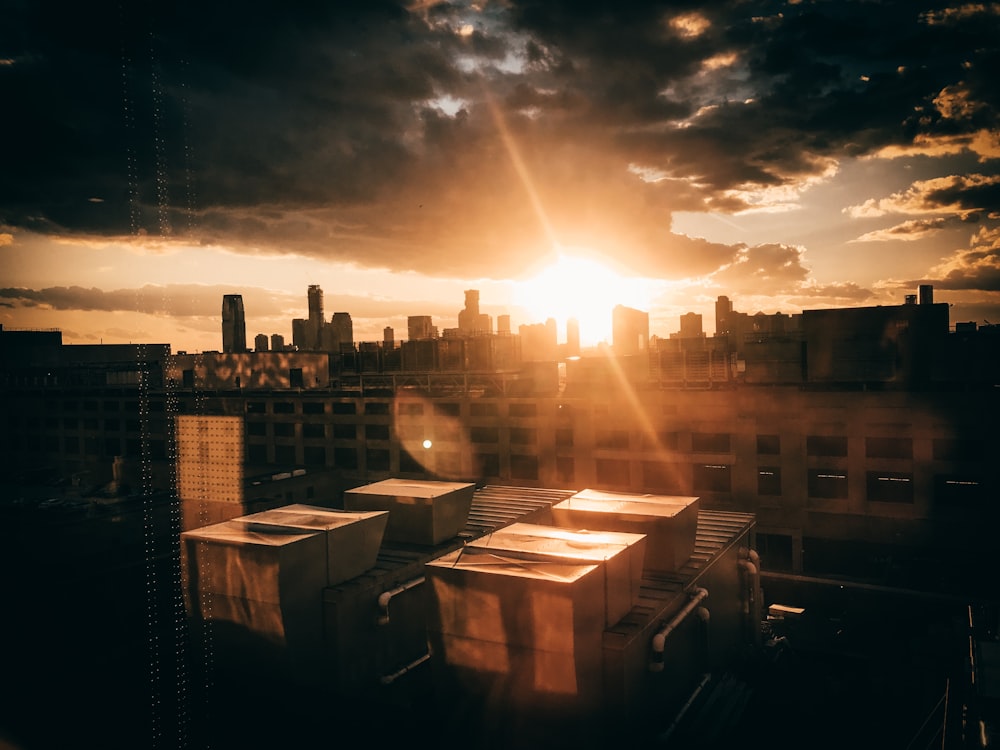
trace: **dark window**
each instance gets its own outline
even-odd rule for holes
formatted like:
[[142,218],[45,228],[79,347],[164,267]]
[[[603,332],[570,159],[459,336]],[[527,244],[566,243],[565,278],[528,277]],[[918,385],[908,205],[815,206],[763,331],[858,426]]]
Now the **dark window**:
[[[139,406],[137,401],[126,401],[124,405],[126,411],[135,412],[139,412]],[[68,411],[68,404],[67,409]]]
[[511,479],[537,480],[538,476],[538,460],[536,456],[518,455],[511,455],[510,459],[511,475]]
[[867,437],[865,441],[866,458],[911,459],[913,455],[911,438],[887,438]]
[[253,421],[254,422],[247,422],[247,434],[251,436],[266,436],[266,423]]
[[470,439],[472,443],[494,443],[498,442],[498,429],[495,427],[471,427],[469,431]]
[[331,406],[333,414],[340,415],[352,415],[356,413],[356,404],[352,401],[347,402],[333,402]]
[[194,369],[186,369],[182,371],[182,386],[186,388],[194,388]]
[[54,453],[58,453],[59,449],[59,445],[58,436],[54,435],[44,435],[44,448],[47,452]]
[[83,419],[83,425],[84,429],[89,430],[94,430],[98,429],[98,419],[95,417],[88,417]]
[[126,439],[125,444],[125,455],[129,457],[138,458],[141,456],[141,443],[139,439]]
[[756,546],[761,559],[762,566],[766,566],[767,570],[774,571],[791,572],[793,568],[792,559],[793,541],[791,536],[776,534],[764,534],[757,532],[756,537]]
[[494,402],[474,402],[470,404],[470,415],[474,417],[495,417],[498,413],[497,404]]
[[963,439],[933,439],[933,460],[962,461],[983,461],[987,454],[984,441]]
[[63,420],[63,424],[64,428],[69,429],[78,429],[78,419],[74,417],[65,417]]
[[121,451],[121,442],[119,438],[105,438],[104,445],[104,455],[107,457],[112,457],[120,455]]
[[[74,412],[78,410],[79,406],[78,401],[72,400],[68,400],[64,402],[63,407],[64,411],[70,412]],[[136,409],[138,408],[136,402],[129,402],[135,405]]]
[[424,469],[423,465],[407,451],[401,449],[400,454],[400,471],[404,473],[423,473]]
[[757,491],[758,495],[767,496],[781,496],[781,472],[780,467],[760,467],[758,470],[758,487]]
[[475,460],[479,467],[479,473],[481,476],[494,477],[499,477],[499,459],[497,454],[484,454],[480,453],[475,455]]
[[440,416],[458,417],[460,414],[460,404],[452,402],[434,402],[434,414]]
[[107,418],[104,422],[104,431],[116,431],[120,430],[120,420],[116,418]]
[[148,404],[148,408],[150,412],[160,413],[164,412],[165,406],[163,401],[150,401]]
[[627,430],[598,430],[595,435],[595,447],[599,449],[616,450],[627,450],[629,447],[629,434]]
[[418,402],[401,402],[398,406],[398,412],[400,415],[415,416],[422,416],[424,411],[423,404]]
[[357,452],[354,448],[338,447],[334,449],[334,457],[335,465],[340,468],[353,469],[357,469]]
[[912,503],[914,498],[912,475],[905,473],[868,471],[866,475],[867,501],[907,503]]
[[812,456],[843,457],[847,457],[847,438],[843,436],[807,436],[806,441],[807,455]]
[[266,404],[263,402],[247,402],[246,407],[246,412],[249,414],[262,414],[266,413]]
[[309,423],[304,423],[302,426],[302,432],[303,438],[312,438],[310,439],[320,438],[320,439],[325,437],[325,427],[323,424]]
[[273,412],[276,414],[295,414],[295,405],[291,402],[273,402]]
[[419,441],[423,440],[425,431],[422,424],[398,424],[396,426],[396,431],[397,435],[400,440],[415,440]]
[[294,424],[278,422],[273,424],[273,433],[275,437],[294,437],[295,432],[294,429]]
[[336,439],[347,439],[352,440],[356,438],[356,426],[353,424],[333,424],[333,437]]
[[848,499],[848,484],[847,473],[843,471],[824,469],[809,469],[807,481],[809,497],[821,499]]
[[324,446],[305,446],[303,449],[303,457],[304,463],[308,466],[325,466],[326,454]]
[[966,475],[950,474],[948,475],[935,475],[934,480],[934,500],[936,504],[961,508],[977,508],[987,501],[986,483],[979,475]]
[[630,477],[629,462],[625,460],[611,459],[596,459],[595,463],[596,473],[596,478],[598,483],[608,485],[613,485],[617,487],[628,487],[630,483]]
[[536,404],[532,403],[510,403],[508,409],[509,417],[532,417],[536,416]]
[[731,441],[729,433],[706,433],[694,432],[692,435],[692,452],[703,453],[729,453],[731,449]]
[[85,411],[98,411],[98,401],[88,400],[84,402],[83,407]]
[[115,412],[119,411],[120,406],[118,401],[114,401],[108,400],[109,401],[104,401],[103,406],[104,411],[109,412]]
[[390,467],[390,451],[383,449],[368,448],[366,452],[367,469],[370,471],[389,471]]
[[780,455],[780,436],[776,435],[757,435],[757,454],[762,455]]
[[295,446],[293,445],[275,445],[275,463],[283,465],[291,465],[296,463]]
[[252,464],[267,464],[267,447],[264,445],[258,445],[252,444],[247,447],[248,462]]
[[64,438],[64,451],[69,454],[79,454],[80,450],[79,443],[79,438],[74,436],[75,437],[68,437]]
[[390,412],[390,404],[387,402],[365,401],[364,413],[371,415],[388,415]]
[[567,485],[572,485],[575,481],[575,468],[574,459],[571,457],[557,456],[555,460],[556,476],[558,481]]
[[389,440],[389,425],[376,425],[370,424],[365,426],[365,438],[371,440]]
[[716,492],[727,493],[731,491],[731,466],[722,464],[696,464],[692,466],[693,476],[693,491],[698,492]]
[[660,492],[679,494],[684,491],[684,466],[678,463],[650,461],[642,461],[643,484],[648,489]]
[[289,383],[291,388],[302,388],[304,383],[303,372],[302,368],[289,368]]
[[510,443],[513,445],[534,445],[537,441],[536,430],[533,428],[516,428],[512,427],[510,430]]
[[324,403],[320,401],[308,401],[302,403],[302,414],[324,414]]
[[166,457],[166,444],[164,440],[157,440],[148,440],[149,450],[149,457],[153,460],[164,460]]
[[574,438],[573,429],[569,428],[560,428],[555,430],[555,444],[560,447],[572,447],[574,444]]

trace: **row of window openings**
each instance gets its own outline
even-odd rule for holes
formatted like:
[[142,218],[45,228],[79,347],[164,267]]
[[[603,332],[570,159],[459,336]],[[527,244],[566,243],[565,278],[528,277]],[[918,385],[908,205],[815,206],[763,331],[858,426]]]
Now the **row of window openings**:
[[[456,402],[434,402],[430,411],[434,416],[461,417],[461,404]],[[470,403],[469,408],[470,417],[499,417],[498,405],[494,403]],[[511,402],[508,406],[507,412],[510,417],[535,417],[537,413],[536,403],[519,404]],[[392,411],[390,402],[364,401],[362,413],[370,415],[388,415]],[[406,416],[424,416],[426,404],[418,402],[399,402],[397,413]],[[330,412],[335,415],[352,415],[358,413],[357,401],[330,402]],[[302,401],[301,406],[301,414],[326,414],[326,403],[318,401]],[[272,414],[296,414],[295,402],[277,402],[272,402]],[[267,402],[247,402],[246,409],[248,414],[267,414]]]

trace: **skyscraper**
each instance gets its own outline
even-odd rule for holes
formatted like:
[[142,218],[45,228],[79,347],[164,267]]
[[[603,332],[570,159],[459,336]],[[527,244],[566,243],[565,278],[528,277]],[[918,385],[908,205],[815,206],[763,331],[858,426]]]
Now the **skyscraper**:
[[492,322],[489,315],[480,313],[478,290],[465,290],[465,307],[458,315],[458,327],[462,334],[468,336],[492,333]]
[[323,339],[323,330],[325,326],[323,299],[323,291],[319,285],[308,285],[308,323],[306,334],[305,349],[316,349],[321,346]]
[[353,349],[354,340],[353,337],[353,323],[350,313],[346,312],[335,312],[331,318],[330,327],[333,332],[333,338],[335,345],[330,351],[341,351],[345,346],[349,349]]
[[222,313],[222,326],[223,352],[230,353],[242,353],[246,351],[245,317],[242,296],[238,294],[229,294],[223,296]]
[[254,349],[258,352],[267,352],[269,348],[269,340],[267,334],[260,333],[255,336],[254,342]]
[[642,311],[622,305],[616,305],[612,312],[612,326],[613,346],[615,353],[620,356],[634,355],[643,352],[647,349],[649,334],[649,317],[647,312]]

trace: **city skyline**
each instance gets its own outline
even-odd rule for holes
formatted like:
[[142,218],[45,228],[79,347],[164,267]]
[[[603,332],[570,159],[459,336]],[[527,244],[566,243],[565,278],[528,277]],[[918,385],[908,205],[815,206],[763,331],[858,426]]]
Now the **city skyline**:
[[1000,126],[994,74],[1000,57],[1000,4],[817,2],[711,4],[637,3],[602,9],[571,3],[373,3],[317,9],[298,16],[289,8],[244,11],[234,37],[232,16],[199,6],[140,9],[20,8],[0,32],[0,93],[12,114],[0,121],[0,138],[11,147],[0,184],[0,323],[6,328],[60,328],[67,343],[170,342],[176,350],[219,350],[219,301],[226,293],[243,295],[249,342],[259,332],[292,340],[291,319],[307,317],[306,287],[322,286],[327,310],[350,312],[356,341],[380,341],[387,325],[401,338],[408,315],[430,315],[441,330],[456,326],[464,290],[479,289],[483,314],[511,314],[512,328],[556,317],[562,341],[567,317],[579,318],[582,345],[609,339],[614,304],[649,310],[651,334],[666,336],[689,311],[711,322],[717,295],[728,295],[738,310],[792,313],[814,308],[895,305],[925,282],[952,305],[951,321],[1000,322]]

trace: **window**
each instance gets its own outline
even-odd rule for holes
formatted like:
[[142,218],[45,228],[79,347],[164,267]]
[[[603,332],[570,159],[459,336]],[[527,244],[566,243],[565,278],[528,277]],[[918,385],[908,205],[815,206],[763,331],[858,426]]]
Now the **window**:
[[125,424],[126,426],[126,431],[131,432],[140,432],[140,420],[127,419]]
[[510,443],[513,445],[533,445],[537,442],[536,435],[536,430],[533,428],[518,428],[512,427],[510,430]]
[[293,445],[275,445],[275,463],[283,465],[291,465],[296,463],[295,446]]
[[825,469],[810,469],[807,476],[808,492],[809,497],[820,499],[848,499],[848,483],[846,471],[841,471]]
[[103,404],[104,411],[109,412],[115,412],[119,411],[119,402],[111,400],[105,400]]
[[519,418],[526,417],[536,417],[536,404],[532,403],[510,403],[508,409],[508,413],[510,417],[515,417]]
[[289,384],[291,388],[302,388],[304,381],[302,368],[289,368]]
[[338,447],[334,449],[334,457],[335,465],[340,468],[353,469],[357,469],[357,451],[353,448]]
[[303,449],[303,457],[304,463],[308,466],[324,466],[326,461],[326,452],[324,446],[305,446]]
[[776,435],[757,435],[757,455],[780,455],[780,436]]
[[397,435],[400,440],[412,440],[423,441],[425,430],[422,424],[404,424],[396,424],[396,431]]
[[555,460],[556,470],[556,476],[558,481],[567,485],[572,485],[575,481],[575,470],[574,459],[570,457],[557,456]]
[[389,440],[389,425],[376,425],[370,424],[365,426],[365,438],[369,440]]
[[[78,401],[72,400],[68,400],[64,402],[63,407],[64,411],[70,412],[74,412],[78,410],[79,406]],[[137,411],[137,406],[136,402],[129,402],[135,406]]]
[[461,454],[457,452],[442,451],[436,453],[436,459],[435,468],[437,472],[445,476],[457,476],[461,475]]
[[424,469],[420,462],[415,459],[411,454],[404,450],[400,450],[400,473],[423,473]]
[[470,415],[474,417],[496,417],[498,414],[497,404],[494,402],[474,402],[470,404]]
[[368,448],[366,452],[366,462],[368,471],[389,471],[390,467],[390,451],[383,449]]
[[302,402],[302,414],[324,414],[324,403],[319,401]]
[[757,494],[763,496],[781,496],[781,471],[779,467],[759,467],[758,472],[758,485]]
[[949,474],[934,476],[934,500],[936,504],[960,508],[977,508],[987,501],[986,483],[979,475],[959,474]]
[[671,450],[676,451],[678,447],[678,433],[674,431],[660,431],[652,435],[646,432],[640,433],[641,446],[645,450]]
[[79,454],[80,450],[79,442],[79,438],[74,436],[75,437],[68,437],[64,438],[64,451],[68,454]]
[[194,377],[194,369],[186,369],[182,371],[182,387],[187,388],[193,388],[195,384]]
[[572,447],[574,444],[574,439],[573,430],[570,428],[560,428],[555,430],[555,444],[559,447]]
[[294,414],[295,412],[294,403],[290,402],[273,402],[273,412],[276,414]]
[[471,427],[469,432],[471,443],[498,443],[498,429],[495,427]]
[[913,454],[912,447],[912,440],[908,438],[889,438],[867,437],[865,441],[866,458],[912,459]]
[[83,405],[85,411],[98,411],[98,402],[91,400],[86,400]]
[[65,429],[78,429],[78,419],[74,417],[65,417],[63,420],[63,425]]
[[345,439],[354,440],[356,437],[356,426],[353,424],[333,424],[333,437],[336,439]]
[[660,492],[675,494],[680,494],[684,492],[684,481],[685,467],[681,464],[672,462],[652,461],[642,461],[643,484],[648,489]]
[[731,491],[731,466],[722,464],[696,464],[692,466],[693,476],[693,491],[698,492],[714,492],[727,493]]
[[460,404],[453,402],[435,402],[433,407],[435,415],[439,416],[458,417],[460,414]]
[[262,414],[266,413],[266,406],[265,402],[250,401],[246,403],[246,410],[247,414]]
[[983,461],[986,456],[985,444],[983,441],[964,439],[934,439],[932,447],[934,460],[955,461]]
[[403,402],[398,404],[398,412],[400,415],[413,416],[422,416],[424,411],[422,403],[414,402]]
[[108,418],[104,420],[104,430],[107,431],[115,431],[115,432],[120,430],[120,420],[116,418]]
[[325,427],[323,424],[309,423],[304,423],[302,426],[302,434],[303,438],[317,439],[321,439],[325,437]]
[[351,401],[349,402],[333,402],[331,405],[332,413],[336,415],[351,415],[356,414],[356,406],[355,402]]
[[596,459],[595,464],[597,481],[601,484],[610,485],[624,488],[629,486],[630,480],[629,462],[625,460],[613,459]]
[[911,474],[895,472],[886,472],[868,471],[866,477],[867,501],[906,503],[913,503],[913,483]]
[[806,441],[807,455],[812,456],[837,457],[847,457],[847,438],[843,436],[807,436]]
[[490,453],[486,454],[480,453],[475,455],[475,461],[479,468],[479,473],[481,476],[494,477],[499,477],[499,459],[497,454]]
[[595,435],[595,447],[599,449],[612,450],[628,450],[629,446],[629,434],[627,430],[598,430]]
[[98,430],[98,419],[95,417],[88,417],[83,419],[83,425],[84,429],[89,430]]
[[701,453],[729,453],[731,450],[731,442],[729,433],[706,433],[694,432],[692,435],[692,452]]
[[792,556],[793,548],[793,541],[791,536],[778,534],[763,534],[758,532],[756,536],[757,544],[757,550],[760,555],[762,563],[769,571],[791,572],[793,568]]
[[119,438],[105,438],[104,445],[104,455],[107,457],[119,456],[121,452],[121,443]]
[[537,480],[538,476],[538,460],[536,456],[520,455],[510,455],[511,479]]
[[261,437],[266,436],[266,423],[262,422],[247,422],[247,435],[252,436]]
[[386,402],[366,401],[364,408],[364,413],[370,415],[388,415],[390,412],[390,404]]
[[267,447],[264,445],[251,444],[247,448],[248,463],[253,464],[267,464]]
[[295,432],[293,423],[280,423],[273,423],[273,432],[275,437],[294,437]]

